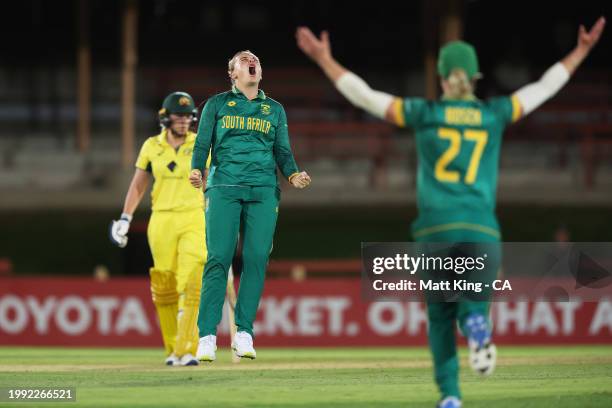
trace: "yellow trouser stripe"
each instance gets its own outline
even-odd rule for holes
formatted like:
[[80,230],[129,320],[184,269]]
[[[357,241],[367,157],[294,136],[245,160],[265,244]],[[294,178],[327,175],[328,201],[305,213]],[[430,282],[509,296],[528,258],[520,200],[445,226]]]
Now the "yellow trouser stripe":
[[500,235],[499,231],[493,228],[478,224],[469,223],[463,222],[453,222],[455,223],[442,224],[434,226],[421,229],[415,232],[414,235],[415,238],[421,237],[432,234],[450,230],[463,229],[475,231],[490,235],[499,239]]

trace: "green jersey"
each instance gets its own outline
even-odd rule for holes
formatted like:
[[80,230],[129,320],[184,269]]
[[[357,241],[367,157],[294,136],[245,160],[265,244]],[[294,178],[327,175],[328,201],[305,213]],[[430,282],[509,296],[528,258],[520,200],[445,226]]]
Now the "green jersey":
[[192,169],[198,169],[203,173],[209,149],[211,153],[211,161],[206,189],[219,186],[277,186],[276,165],[287,179],[298,171],[290,146],[286,114],[281,104],[267,96],[260,90],[256,98],[250,100],[235,87],[231,90],[211,97],[206,103],[202,113],[192,158]]
[[[458,221],[477,222],[484,218],[494,219],[498,173],[498,164],[503,132],[506,126],[520,117],[520,103],[513,97],[497,97],[485,101],[475,100],[449,100],[429,101],[419,98],[405,98],[402,104],[396,103],[401,125],[413,127],[415,131],[418,162],[417,179],[417,203],[420,215],[435,214],[432,218],[439,220],[424,223],[423,227],[440,222],[449,223]],[[496,221],[479,223],[495,228]]]

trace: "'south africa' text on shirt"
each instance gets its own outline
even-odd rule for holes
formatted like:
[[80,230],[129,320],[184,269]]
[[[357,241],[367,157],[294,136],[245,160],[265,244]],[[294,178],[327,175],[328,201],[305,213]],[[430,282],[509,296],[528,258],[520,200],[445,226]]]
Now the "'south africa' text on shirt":
[[254,131],[258,131],[265,134],[268,134],[271,128],[271,123],[266,120],[257,118],[240,116],[232,115],[226,115],[221,118],[222,124],[222,129],[238,129]]

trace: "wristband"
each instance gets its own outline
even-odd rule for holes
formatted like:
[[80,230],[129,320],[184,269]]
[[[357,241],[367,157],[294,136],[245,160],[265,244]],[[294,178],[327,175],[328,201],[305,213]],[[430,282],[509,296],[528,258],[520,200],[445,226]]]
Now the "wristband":
[[133,216],[125,212],[121,214],[120,218],[121,220],[125,220],[129,223],[131,223]]

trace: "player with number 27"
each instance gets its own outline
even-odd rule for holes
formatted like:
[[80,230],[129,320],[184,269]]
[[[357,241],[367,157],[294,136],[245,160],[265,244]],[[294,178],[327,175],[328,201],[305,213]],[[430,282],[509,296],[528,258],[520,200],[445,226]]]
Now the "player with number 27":
[[[307,27],[299,27],[296,33],[298,47],[320,67],[342,95],[354,105],[377,117],[401,127],[411,127],[414,131],[418,159],[417,182],[417,202],[419,215],[412,225],[412,235],[416,242],[467,242],[474,243],[499,242],[501,237],[495,211],[499,156],[505,127],[530,113],[557,93],[567,82],[598,41],[605,27],[605,20],[602,16],[589,31],[580,25],[576,46],[567,56],[547,70],[539,80],[523,87],[510,95],[481,100],[475,97],[476,82],[480,76],[476,50],[469,44],[462,41],[449,42],[440,49],[437,67],[443,94],[441,99],[433,101],[414,97],[402,98],[371,89],[365,81],[339,64],[332,55],[328,32],[324,31],[318,39]],[[470,365],[479,374],[488,375],[492,373],[496,362],[496,349],[492,342],[491,326],[488,317],[489,301],[435,302],[428,300],[429,343],[433,358],[435,380],[441,395],[438,406],[442,408],[456,408],[462,405],[458,377],[459,368],[455,336],[456,324],[468,340]]]

